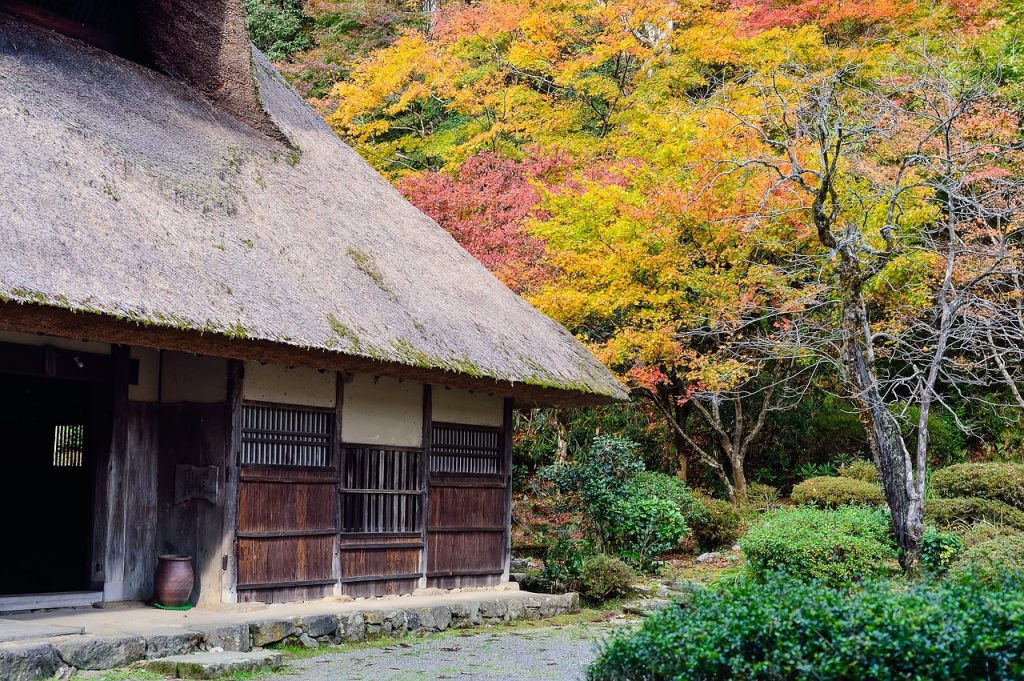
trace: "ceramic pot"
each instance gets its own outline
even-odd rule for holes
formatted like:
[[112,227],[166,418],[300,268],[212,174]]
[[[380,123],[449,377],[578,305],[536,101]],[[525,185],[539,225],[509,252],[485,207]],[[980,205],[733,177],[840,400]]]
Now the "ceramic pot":
[[177,607],[183,605],[188,599],[192,591],[194,583],[194,573],[191,561],[191,556],[173,555],[159,555],[154,580],[155,599],[158,604],[168,607]]

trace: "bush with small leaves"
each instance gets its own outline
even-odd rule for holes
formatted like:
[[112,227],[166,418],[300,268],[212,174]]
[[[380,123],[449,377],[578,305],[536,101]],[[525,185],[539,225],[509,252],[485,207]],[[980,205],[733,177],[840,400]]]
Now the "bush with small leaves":
[[887,514],[879,508],[845,506],[837,509],[820,509],[812,507],[801,507],[782,509],[769,514],[739,541],[751,573],[763,578],[779,572],[804,580],[817,580],[829,586],[839,586],[873,576],[883,576],[890,573],[897,554]]
[[930,529],[925,532],[920,541],[921,561],[922,566],[930,573],[938,575],[945,573],[964,549],[965,541],[958,535],[951,532],[942,532]]
[[965,549],[952,564],[949,571],[954,576],[969,576],[984,581],[997,581],[1007,574],[1013,575],[1018,579],[1024,578],[1024,534],[1013,534],[990,539]]
[[626,595],[630,592],[636,576],[629,566],[617,558],[601,554],[588,559],[583,563],[578,582],[581,594],[586,598],[594,602],[600,602],[609,598]]
[[884,500],[880,486],[876,483],[845,477],[816,477],[804,481],[793,487],[791,495],[792,501],[798,505],[810,505],[822,508],[834,508],[845,505],[882,505]]
[[694,520],[692,528],[693,535],[698,545],[703,549],[712,550],[725,546],[731,546],[739,535],[742,524],[742,517],[734,505],[726,501],[708,498],[703,500],[705,512],[702,518]]
[[1016,528],[1006,525],[991,523],[986,521],[967,527],[956,528],[954,529],[964,540],[966,546],[971,547],[990,540],[1007,536],[1018,535],[1024,533],[1021,529]]
[[931,499],[925,502],[925,519],[937,527],[945,529],[952,529],[984,522],[1007,526],[1024,531],[1024,512],[1002,502],[988,499],[967,497],[963,498]]
[[873,462],[865,460],[856,460],[840,466],[838,470],[840,477],[869,482],[877,483],[878,479],[877,468]]
[[676,477],[657,472],[645,471],[637,474],[629,480],[626,495],[658,498],[672,503],[690,525],[700,521],[706,514],[706,508],[702,502],[684,482]]
[[932,488],[936,495],[943,498],[974,497],[1004,502],[1024,512],[1024,464],[998,463],[969,463],[956,465],[936,471],[931,480]]
[[1007,681],[1021,678],[1024,644],[1024,582],[1009,580],[990,584],[977,580],[918,582],[907,587],[872,581],[858,586],[835,590],[778,576],[763,579],[740,579],[713,589],[697,590],[686,605],[666,608],[648,617],[639,627],[621,631],[604,642],[594,663],[586,671],[590,681],[666,680],[670,679],[770,681],[778,680],[853,681],[940,679],[947,681]]
[[759,483],[752,483],[747,486],[747,503],[755,510],[763,512],[773,510],[779,506],[780,492],[776,487],[767,484]]

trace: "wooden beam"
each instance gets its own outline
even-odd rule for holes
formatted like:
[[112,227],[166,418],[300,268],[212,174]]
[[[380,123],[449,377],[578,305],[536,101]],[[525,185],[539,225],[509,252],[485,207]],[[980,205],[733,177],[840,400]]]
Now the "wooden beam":
[[222,534],[221,554],[222,568],[221,600],[225,603],[237,603],[237,526],[239,495],[241,435],[242,427],[242,402],[244,378],[244,362],[237,360],[231,360],[228,365],[228,391],[226,403],[226,428],[227,448],[224,469],[224,524]]
[[342,496],[341,489],[343,485],[344,463],[345,450],[342,446],[342,435],[345,374],[336,371],[335,376],[336,385],[334,430],[332,440],[332,459],[336,472],[336,498],[335,531],[336,537],[334,541],[333,553],[332,576],[334,580],[334,596],[340,596],[343,592],[342,582],[341,537],[340,533],[342,526]]
[[501,582],[507,582],[510,577],[511,553],[511,528],[512,482],[513,426],[513,402],[511,398],[505,398],[504,403],[503,425],[504,461],[503,473],[505,477],[506,487],[504,495],[504,529],[505,533],[503,566],[501,576]]
[[126,521],[126,476],[129,463],[127,454],[128,442],[128,392],[130,365],[129,347],[122,345],[114,345],[111,356],[113,400],[111,442],[105,471],[100,471],[100,475],[105,475],[105,497],[104,501],[106,520],[104,535],[105,550],[104,571],[104,600],[123,600],[124,594]]
[[422,575],[419,580],[419,588],[427,588],[429,552],[428,537],[430,486],[430,462],[432,447],[432,386],[426,383],[423,388],[422,449],[419,476],[419,481],[422,492],[421,512],[420,517],[423,547],[420,559],[420,568]]
[[436,368],[417,367],[391,362],[382,362],[363,357],[263,340],[233,338],[222,334],[140,324],[97,313],[81,312],[45,305],[0,302],[0,328],[27,333],[39,333],[113,343],[119,343],[238,359],[308,367],[352,373],[361,373],[418,381],[423,383],[486,392],[513,397],[519,406],[592,406],[617,402],[610,397],[489,378],[482,378]]

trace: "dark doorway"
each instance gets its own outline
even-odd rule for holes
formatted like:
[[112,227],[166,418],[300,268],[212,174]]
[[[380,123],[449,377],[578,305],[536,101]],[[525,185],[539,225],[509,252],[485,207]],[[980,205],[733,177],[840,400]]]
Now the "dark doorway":
[[0,375],[0,462],[3,472],[3,486],[0,492],[0,538],[3,548],[0,563],[0,595],[76,591],[92,589],[91,557],[96,467],[101,453],[109,448],[112,399],[111,383]]

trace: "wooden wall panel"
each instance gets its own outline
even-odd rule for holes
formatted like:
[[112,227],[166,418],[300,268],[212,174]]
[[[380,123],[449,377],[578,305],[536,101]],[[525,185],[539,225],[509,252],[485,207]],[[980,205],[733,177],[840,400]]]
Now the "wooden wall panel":
[[240,482],[238,526],[239,532],[262,532],[316,530],[332,530],[336,527],[337,493],[333,482],[308,483],[258,482],[244,479]]
[[503,530],[487,532],[430,532],[428,539],[428,578],[461,574],[492,572],[500,574],[503,568],[503,553],[504,535]]
[[431,479],[428,527],[432,530],[438,528],[462,528],[471,527],[504,528],[504,486],[476,487],[455,486],[446,488],[444,481]]
[[307,537],[287,537],[252,539],[238,538],[238,589],[251,588],[256,585],[314,581],[332,582],[332,564],[334,541],[333,535]]
[[157,404],[128,402],[126,411],[128,419],[127,452],[124,475],[126,499],[124,598],[128,600],[145,600],[151,597],[153,590],[153,576],[156,568],[157,542],[155,528],[157,524],[157,471],[159,440],[159,409]]

